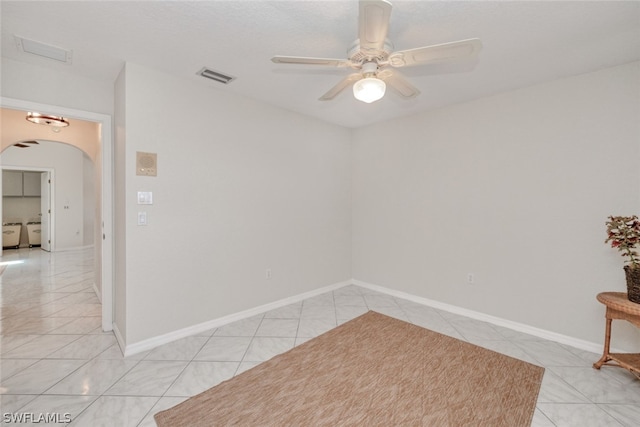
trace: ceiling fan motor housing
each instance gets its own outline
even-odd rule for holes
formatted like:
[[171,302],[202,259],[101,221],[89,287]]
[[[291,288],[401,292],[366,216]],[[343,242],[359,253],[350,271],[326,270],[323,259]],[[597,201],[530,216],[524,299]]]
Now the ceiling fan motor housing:
[[376,75],[379,68],[377,62],[372,61],[368,61],[362,64],[362,66],[361,71],[362,69],[362,74],[365,78],[372,77]]
[[374,61],[379,64],[387,62],[389,55],[393,52],[394,46],[388,39],[385,39],[384,45],[382,50],[363,50],[360,45],[360,41],[358,38],[347,51],[349,60],[354,64],[365,64],[363,63]]

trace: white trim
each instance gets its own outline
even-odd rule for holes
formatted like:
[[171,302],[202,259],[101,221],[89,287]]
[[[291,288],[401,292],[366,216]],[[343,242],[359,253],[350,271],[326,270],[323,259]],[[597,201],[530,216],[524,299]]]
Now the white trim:
[[95,247],[94,243],[89,245],[74,247],[70,247],[66,248],[56,249],[55,252],[60,252],[77,251],[81,251],[93,248]]
[[95,226],[100,227],[98,241],[102,241],[101,254],[101,278],[102,300],[102,325],[103,331],[112,331],[114,307],[114,254],[113,233],[114,213],[113,194],[114,168],[113,157],[114,145],[112,134],[112,117],[107,115],[101,115],[101,162],[101,222]]
[[122,335],[116,323],[113,323],[112,328],[114,335],[120,348],[121,353],[124,355],[124,351],[123,350],[125,347],[125,340]]
[[12,165],[2,164],[2,169],[13,170],[33,171],[38,172],[47,172],[53,170],[52,168],[35,167],[25,166],[16,166]]
[[[126,345],[124,352],[125,357],[149,350],[162,345],[215,328],[260,314],[328,292],[332,291],[351,284],[351,280],[330,285],[311,291],[252,308],[247,310],[198,324],[131,344]],[[116,337],[120,343],[121,339],[116,332]],[[114,333],[118,330],[114,324]]]
[[[351,279],[301,294],[283,299],[240,312],[178,330],[124,346],[124,340],[114,324],[113,329],[121,348],[124,348],[124,355],[129,356],[190,336],[240,320],[247,318],[309,298],[350,285],[354,285],[430,307],[456,314],[548,340],[598,354],[602,353],[602,344],[584,340],[535,327],[437,301],[354,279]],[[623,352],[619,349],[613,349],[612,352]]]
[[95,282],[95,280],[92,284],[92,288],[94,291],[100,303],[101,303],[102,299],[101,293],[100,293],[98,288]]
[[[361,281],[353,279],[352,282],[355,285],[389,295],[395,297],[408,300],[416,303],[492,324],[541,338],[570,346],[575,348],[592,352],[599,354],[603,352],[603,343],[599,344],[535,327],[482,313],[433,300],[417,296]],[[623,352],[620,350],[616,349],[611,352]]]
[[0,97],[0,107],[29,111],[52,111],[65,117],[96,122],[100,124],[101,160],[102,158],[101,173],[102,198],[101,208],[102,226],[101,235],[105,236],[102,242],[101,270],[102,296],[102,329],[107,332],[113,329],[113,211],[113,197],[112,193],[113,185],[113,173],[112,154],[113,150],[112,131],[112,117],[109,115],[81,110],[71,109],[66,107],[44,104],[12,98]]

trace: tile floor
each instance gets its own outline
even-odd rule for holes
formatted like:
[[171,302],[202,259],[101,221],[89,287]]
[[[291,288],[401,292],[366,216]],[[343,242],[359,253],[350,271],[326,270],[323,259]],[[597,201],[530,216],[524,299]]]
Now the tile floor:
[[[69,414],[72,426],[154,426],[153,414],[176,404],[229,378],[371,309],[545,367],[545,374],[532,426],[640,426],[640,381],[627,372],[617,368],[592,369],[591,365],[600,355],[583,351],[355,286],[349,286],[250,318],[171,343],[147,352],[124,359],[112,333],[103,333],[100,329],[100,305],[92,289],[92,254],[86,250],[52,254],[36,249],[6,250],[0,261],[24,260],[23,264],[9,265],[0,278],[0,400],[3,425],[15,425],[7,416],[14,414],[59,413],[61,422],[65,413]],[[66,425],[51,423],[34,423],[33,425]]]

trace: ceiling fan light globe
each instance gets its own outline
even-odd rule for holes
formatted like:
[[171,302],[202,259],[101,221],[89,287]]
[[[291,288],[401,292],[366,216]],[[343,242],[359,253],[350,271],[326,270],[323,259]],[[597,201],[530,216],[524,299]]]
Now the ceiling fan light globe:
[[353,89],[354,97],[358,100],[367,103],[371,103],[380,99],[384,96],[386,88],[385,82],[379,79],[372,77],[365,78],[358,81],[354,84]]

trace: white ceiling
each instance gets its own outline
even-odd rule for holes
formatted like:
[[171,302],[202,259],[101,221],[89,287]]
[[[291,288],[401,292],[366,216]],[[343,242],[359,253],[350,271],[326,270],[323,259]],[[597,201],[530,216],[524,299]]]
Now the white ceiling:
[[[203,86],[240,94],[333,123],[355,128],[437,107],[469,100],[546,81],[640,60],[640,1],[586,1],[393,1],[389,37],[397,50],[478,37],[484,45],[477,59],[450,64],[426,65],[403,69],[402,74],[423,93],[414,99],[404,101],[391,92],[374,104],[365,104],[355,100],[348,89],[332,101],[318,101],[319,97],[339,81],[350,70],[297,65],[274,64],[269,59],[274,55],[347,58],[346,51],[357,36],[358,1],[135,1],[122,2],[106,1],[3,1],[1,5],[2,57],[47,66],[93,79],[114,81],[126,60],[191,80]],[[69,65],[18,51],[13,35],[72,50],[74,61]],[[235,76],[236,80],[225,86],[195,75],[204,66]]]

